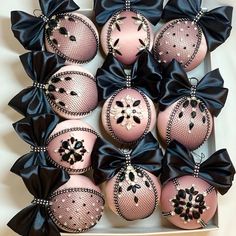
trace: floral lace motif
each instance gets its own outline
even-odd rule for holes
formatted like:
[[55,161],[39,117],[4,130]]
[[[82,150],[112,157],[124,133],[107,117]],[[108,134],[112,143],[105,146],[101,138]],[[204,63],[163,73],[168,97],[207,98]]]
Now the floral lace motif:
[[116,101],[116,105],[115,106],[111,108],[111,115],[115,120],[116,118],[116,123],[121,125],[122,126],[126,127],[127,130],[130,130],[138,124],[140,124],[142,119],[143,119],[143,110],[141,105],[141,101],[134,98],[128,95],[124,98],[120,100],[122,101]]
[[192,220],[198,220],[201,218],[201,214],[210,208],[206,206],[205,197],[205,196],[195,189],[194,184],[191,188],[181,189],[179,189],[177,194],[176,194],[175,198],[171,199],[170,200],[174,208],[174,211],[170,214],[173,215],[178,215],[182,218],[185,223],[189,222]]
[[57,150],[54,151],[59,153],[61,157],[61,161],[65,161],[72,165],[77,162],[83,162],[83,158],[84,154],[88,152],[85,148],[84,144],[84,140],[80,140],[76,139],[72,136],[71,138],[65,141],[62,141],[61,144],[60,148]]

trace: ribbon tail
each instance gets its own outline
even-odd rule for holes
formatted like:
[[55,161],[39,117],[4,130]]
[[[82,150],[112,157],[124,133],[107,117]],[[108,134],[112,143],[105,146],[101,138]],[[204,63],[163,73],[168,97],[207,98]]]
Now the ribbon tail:
[[49,217],[46,208],[42,208],[36,205],[32,205],[27,207],[21,211],[14,217],[9,221],[7,225],[14,231],[20,235],[25,236],[60,236],[60,232],[59,231],[55,225]]
[[100,138],[97,138],[91,155],[92,157],[92,166],[94,170],[93,176],[96,185],[103,183],[105,181],[110,179],[116,175],[119,171],[125,164],[125,158],[123,154],[117,150],[116,149],[113,145],[104,140]]
[[226,149],[221,149],[210,156],[207,160],[203,162],[200,168],[200,170],[199,177],[203,179],[210,184],[216,188],[218,192],[223,195],[228,192],[232,185],[233,179],[234,181],[235,170],[234,166]]
[[48,52],[32,52],[26,53],[20,56],[20,59],[23,66],[26,72],[31,79],[35,82],[42,84],[46,84],[51,77],[60,69],[64,66],[65,66],[65,60],[60,57],[56,54]]
[[46,156],[45,153],[42,152],[38,153],[33,152],[29,152],[18,159],[14,164],[11,169],[11,172],[16,173],[14,174],[20,175],[21,171],[27,168],[38,165],[43,166],[51,166],[51,165],[47,158],[47,154]]
[[126,86],[126,75],[124,71],[124,67],[122,63],[121,63],[111,54],[109,54],[106,59],[102,67],[98,69],[97,73],[96,74],[97,83],[99,94],[99,100],[105,100],[109,98],[114,92]]
[[54,15],[67,12],[72,12],[80,9],[80,7],[72,0],[55,1],[41,0],[39,1],[43,14],[49,17],[50,17],[53,15]]
[[12,32],[13,30],[14,35],[23,46],[24,48],[28,50],[41,51],[44,43],[44,29],[45,23],[42,18],[33,16],[21,11],[12,11],[11,14]]
[[48,113],[54,114],[54,113],[50,106],[46,97],[46,96],[42,90],[37,88],[31,87],[30,87],[23,90],[12,99],[11,100],[8,105],[21,114],[25,116],[30,116]]
[[213,116],[217,117],[219,115],[226,102],[228,94],[228,89],[224,87],[224,81],[220,73],[219,69],[216,69],[206,74],[202,80],[201,80],[197,86],[197,91],[196,93],[197,97],[201,98],[204,102]]
[[219,7],[208,12],[200,19],[199,23],[201,26],[206,38],[209,51],[213,51],[214,50],[223,43],[225,42],[230,35],[232,28],[232,24],[231,26],[232,20],[233,8],[229,6],[225,6],[223,7]]
[[132,72],[133,85],[142,91],[153,100],[156,102],[158,101],[158,98],[160,94],[160,85],[162,78],[162,76],[159,69],[158,64],[150,52],[146,50],[144,50],[141,54],[136,62],[133,67]]

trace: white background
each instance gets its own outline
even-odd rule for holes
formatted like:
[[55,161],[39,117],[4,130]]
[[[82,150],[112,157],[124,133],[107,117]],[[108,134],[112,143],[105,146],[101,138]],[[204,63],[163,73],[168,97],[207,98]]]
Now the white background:
[[[34,0],[2,0],[0,11],[0,105],[0,157],[1,161],[0,168],[0,236],[11,236],[15,235],[6,225],[12,216],[29,203],[31,197],[26,191],[20,179],[8,171],[16,159],[28,150],[27,145],[17,137],[10,125],[22,117],[7,106],[8,101],[25,86],[29,85],[29,81],[19,61],[18,56],[26,52],[15,39],[10,29],[10,22],[9,18],[11,10],[19,9],[30,12],[34,9],[38,7],[38,1]],[[234,17],[233,23],[234,27],[230,39],[212,54],[212,69],[219,68],[225,80],[225,85],[230,91],[227,103],[221,114],[217,119],[216,124],[216,142],[217,150],[226,146],[236,167],[236,54],[236,18]],[[199,235],[206,236],[235,236],[236,228],[235,218],[236,208],[236,183],[231,189],[228,194],[219,198],[219,212],[220,230],[209,233],[198,233],[186,234],[186,236],[194,236]],[[91,1],[82,0],[75,1],[83,8],[91,8]],[[234,5],[236,11],[236,1],[224,1],[204,0],[213,4],[221,3]],[[90,66],[93,73],[94,73],[99,62],[94,61]]]

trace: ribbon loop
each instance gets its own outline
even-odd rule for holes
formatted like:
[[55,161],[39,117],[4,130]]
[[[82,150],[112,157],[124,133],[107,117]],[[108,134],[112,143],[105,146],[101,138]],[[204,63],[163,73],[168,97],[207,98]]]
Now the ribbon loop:
[[68,174],[63,170],[57,168],[53,168],[36,166],[31,167],[23,170],[19,173],[30,193],[34,196],[34,200],[31,202],[32,204],[21,211],[9,221],[8,226],[17,233],[21,235],[28,236],[32,235],[49,236],[60,236],[60,232],[56,226],[50,218],[47,209],[47,207],[51,205],[51,202],[48,200],[53,192],[67,182],[70,178]]
[[213,116],[217,117],[221,111],[225,104],[227,97],[228,93],[228,89],[224,88],[224,81],[218,69],[217,69],[206,74],[196,85],[192,85],[189,81],[187,74],[182,67],[180,63],[175,60],[173,60],[167,68],[164,76],[165,78],[161,83],[160,95],[159,106],[161,111],[165,110],[169,106],[181,98],[185,96],[189,97],[196,97],[202,101],[206,106],[209,110]]
[[[21,11],[12,11],[11,14],[12,32],[13,30],[14,35],[18,40],[24,47],[25,49],[35,51],[41,51],[43,47],[44,43],[44,37],[45,27],[48,22],[53,15],[69,12],[75,11],[79,9],[79,6],[72,0],[39,0],[40,5],[41,9],[36,9],[32,15]],[[41,11],[40,17],[35,15],[36,11]]]
[[111,144],[105,141],[100,138],[97,139],[92,153],[92,164],[94,171],[94,179],[96,184],[101,184],[101,183],[110,179],[116,175],[122,168],[130,168],[134,166],[140,167],[157,176],[161,173],[161,161],[163,156],[161,150],[157,141],[151,133],[149,133],[132,149],[131,153],[127,154],[122,153],[121,151]]
[[102,67],[98,69],[96,76],[99,94],[99,99],[103,100],[107,99],[116,91],[126,87],[134,87],[143,92],[153,100],[157,102],[159,95],[159,90],[160,82],[162,78],[159,68],[155,60],[150,52],[146,50],[144,50],[135,63],[131,71],[131,75],[126,75],[124,65],[120,62],[111,54],[109,54],[104,63]]
[[23,115],[26,116],[38,115],[48,113],[54,113],[48,101],[45,93],[46,85],[50,78],[60,69],[65,65],[65,61],[57,55],[49,52],[29,52],[20,56],[21,61],[24,68],[26,72],[33,82],[33,85],[23,90],[14,97],[9,103],[11,107]]
[[51,165],[48,160],[47,141],[51,133],[59,122],[59,118],[55,115],[49,114],[45,114],[45,115],[30,117],[25,118],[13,124],[13,126],[18,135],[27,143],[31,146],[32,151],[23,156],[17,160],[11,169],[11,171],[19,175],[22,170],[31,166],[34,165],[50,166]]
[[201,178],[217,189],[222,195],[228,191],[232,185],[235,173],[235,169],[226,149],[222,149],[216,152],[209,157],[206,161],[202,162],[195,162],[192,153],[186,148],[181,144],[176,141],[172,141],[169,145],[164,156],[162,166],[163,164],[163,168],[161,176],[161,180],[162,184],[166,184],[170,180],[187,175],[192,175],[197,178]]
[[187,18],[198,24],[202,29],[206,39],[208,48],[209,51],[213,51],[219,46],[226,41],[230,34],[232,27],[231,25],[233,8],[229,6],[225,6],[216,8],[210,11],[205,11],[205,9],[201,7],[202,0],[169,0],[167,4],[164,9],[162,17],[165,20],[170,20],[182,18]]
[[124,10],[130,11],[136,11],[143,15],[144,16],[155,26],[158,22],[160,20],[163,8],[163,0],[147,0],[149,1],[143,0],[117,0],[113,2],[109,0],[95,0],[95,10],[96,20],[99,25],[103,25],[104,24],[108,21],[110,17],[117,12]]

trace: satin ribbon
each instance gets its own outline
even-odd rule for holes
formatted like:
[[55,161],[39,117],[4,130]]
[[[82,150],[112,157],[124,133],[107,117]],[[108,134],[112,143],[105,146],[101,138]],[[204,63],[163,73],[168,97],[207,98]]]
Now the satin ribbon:
[[[27,143],[33,148],[37,147],[46,148],[48,138],[58,123],[60,119],[56,116],[51,114],[44,114],[44,115],[33,117],[28,117],[16,122],[13,126],[18,135]],[[48,160],[48,154],[47,150],[42,151],[32,151],[21,157],[17,160],[11,169],[12,172],[19,175],[21,170],[36,165],[47,166],[51,165]]]
[[[221,149],[210,156],[207,160],[202,163],[200,163],[200,167],[199,171],[198,176],[213,186],[223,195],[229,190],[232,185],[235,173],[235,170],[228,153],[226,149]],[[162,184],[166,184],[169,180],[187,175],[193,175],[196,164],[193,156],[190,151],[181,144],[176,141],[170,143],[167,149],[162,163],[163,167],[161,178]]]
[[[65,65],[64,60],[55,54],[47,52],[31,52],[21,55],[20,59],[28,76],[32,79],[33,83],[37,83],[43,85],[45,85],[53,74],[54,74],[61,68]],[[23,90],[18,94],[9,102],[9,106],[10,106],[14,109],[20,113],[25,116],[29,116],[42,114],[47,113],[54,113],[51,108],[46,97],[44,89],[32,85],[29,87]]]
[[[37,17],[21,11],[12,11],[11,14],[12,32],[13,30],[14,35],[24,47],[26,49],[34,51],[41,51],[44,44],[44,30],[47,23],[42,17]],[[80,7],[72,0],[38,0],[42,11],[43,16],[47,17],[49,20],[53,15],[59,14],[76,11]]]
[[[122,168],[126,166],[126,159],[125,154],[118,149],[116,147],[100,138],[98,138],[95,143],[94,148],[91,155],[92,157],[92,164],[94,171],[94,175],[93,173],[94,179],[96,184],[100,184],[105,181],[110,179],[116,175],[120,170]],[[137,166],[157,176],[161,173],[161,162],[163,157],[162,152],[157,141],[150,132],[134,147],[134,148],[130,154],[131,165]]]
[[[232,18],[233,7],[228,6],[219,7],[214,9],[210,11],[205,12],[198,21],[197,23],[203,31],[206,38],[209,51],[213,51],[214,50],[223,43],[224,43],[229,36],[232,28],[231,24]],[[200,0],[169,0],[163,11],[162,19],[169,21],[175,19],[184,18],[188,18],[194,20],[201,9],[201,5],[202,1]]]
[[[162,14],[163,6],[163,0],[130,0],[130,9],[138,12],[145,16],[153,25],[156,25],[160,19]],[[117,12],[125,9],[125,0],[95,0],[95,10],[96,20],[99,25],[103,25],[104,24],[108,21],[111,16]]]
[[[191,94],[191,88],[192,86],[188,78],[187,74],[182,67],[180,63],[175,60],[173,60],[166,69],[164,77],[162,81],[161,88],[161,93],[159,101],[160,105],[160,110],[162,111],[175,102],[181,98],[185,96],[189,97]],[[196,87],[196,97],[204,102],[207,107],[210,111],[213,116],[218,116],[221,110],[224,106],[227,98],[228,93],[228,89],[223,87],[224,82],[218,69],[216,69],[206,74],[198,83]]]
[[[20,235],[25,236],[60,236],[60,232],[49,216],[48,210],[46,205],[40,204],[32,204],[21,211],[9,221],[8,226],[13,230]],[[36,199],[40,199],[48,201],[51,194],[69,180],[69,175],[65,171],[55,168],[34,166],[24,170],[20,173],[25,185],[29,191],[34,197]]]
[[[131,79],[131,88],[134,87],[141,91],[151,98],[152,100],[157,101],[159,94],[159,89],[160,83],[162,76],[158,67],[158,64],[155,60],[150,52],[146,50],[144,50],[139,57],[135,63],[132,68],[130,77]],[[127,74],[126,76],[124,65],[120,62],[111,54],[109,54],[106,59],[102,67],[98,69],[96,75],[97,83],[99,94],[99,100],[106,100],[116,91],[126,87],[126,81]]]

